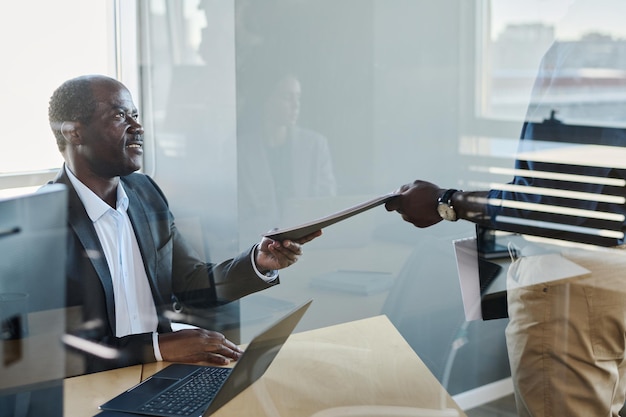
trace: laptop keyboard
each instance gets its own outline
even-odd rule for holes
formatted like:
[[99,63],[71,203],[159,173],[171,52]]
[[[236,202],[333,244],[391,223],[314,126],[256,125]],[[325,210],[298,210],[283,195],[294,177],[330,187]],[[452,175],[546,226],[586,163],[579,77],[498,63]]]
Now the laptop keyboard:
[[191,375],[185,383],[162,393],[141,407],[140,411],[158,414],[187,416],[206,406],[214,397],[226,378],[232,370],[231,368],[209,367],[200,370]]

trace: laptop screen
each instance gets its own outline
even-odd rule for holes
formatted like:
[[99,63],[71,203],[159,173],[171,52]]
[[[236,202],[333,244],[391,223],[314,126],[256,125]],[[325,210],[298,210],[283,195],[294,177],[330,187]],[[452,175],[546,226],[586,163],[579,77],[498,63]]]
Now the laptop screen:
[[244,354],[239,360],[226,383],[215,398],[205,415],[209,415],[229,401],[263,375],[274,359],[312,302],[310,300],[298,307],[255,337],[246,349]]

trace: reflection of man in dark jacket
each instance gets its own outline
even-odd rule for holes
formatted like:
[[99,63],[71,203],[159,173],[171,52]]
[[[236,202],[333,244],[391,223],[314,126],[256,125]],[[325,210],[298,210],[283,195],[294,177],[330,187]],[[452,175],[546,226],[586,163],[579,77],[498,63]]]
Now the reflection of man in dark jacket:
[[320,234],[314,234],[300,242],[263,240],[236,258],[217,265],[203,262],[185,242],[177,229],[165,198],[158,187],[149,177],[135,172],[140,168],[143,152],[143,129],[137,120],[137,111],[128,90],[116,80],[101,76],[86,76],[67,81],[53,93],[50,103],[50,123],[66,163],[55,181],[66,184],[69,188],[68,305],[82,307],[83,320],[95,325],[89,334],[90,339],[117,348],[120,353],[120,360],[113,362],[90,361],[89,371],[158,360],[225,364],[240,357],[241,350],[220,333],[201,329],[190,329],[173,332],[163,313],[169,311],[183,311],[188,308],[210,308],[279,283],[277,270],[295,263],[302,252],[299,245]]

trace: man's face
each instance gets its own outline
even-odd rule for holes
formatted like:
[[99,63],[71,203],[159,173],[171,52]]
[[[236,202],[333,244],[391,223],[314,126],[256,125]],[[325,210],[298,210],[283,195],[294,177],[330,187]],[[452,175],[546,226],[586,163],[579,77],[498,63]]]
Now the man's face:
[[270,96],[267,103],[269,123],[281,126],[292,126],[296,124],[300,113],[301,87],[300,83],[296,78],[289,76],[279,82],[273,92]]
[[127,175],[141,168],[143,149],[143,128],[137,120],[138,114],[129,91],[121,84],[109,81],[96,81],[92,87],[97,106],[90,123],[81,127],[81,144],[77,149],[77,154],[94,175],[106,178]]

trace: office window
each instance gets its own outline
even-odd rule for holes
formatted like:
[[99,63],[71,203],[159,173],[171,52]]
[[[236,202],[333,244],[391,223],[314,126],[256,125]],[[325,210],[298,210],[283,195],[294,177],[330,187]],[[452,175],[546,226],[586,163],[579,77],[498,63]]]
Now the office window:
[[617,125],[626,107],[626,94],[624,79],[626,64],[626,29],[620,20],[626,13],[626,4],[619,0],[604,0],[600,2],[589,0],[578,1],[566,0],[530,0],[522,2],[515,0],[484,0],[478,10],[477,33],[481,47],[477,49],[478,62],[475,99],[476,117],[485,119],[517,121],[525,119],[533,85],[542,65],[542,57],[550,49],[549,57],[543,61],[543,68],[563,65],[550,97],[542,97],[541,109],[530,117],[548,118],[552,109],[560,120],[573,124],[600,124]]
[[[13,2],[5,6],[0,18],[0,52],[4,62],[0,79],[0,123],[2,127],[0,161],[0,188],[34,185],[24,180],[25,173],[54,169],[61,166],[62,160],[47,121],[48,102],[53,90],[65,80],[81,74],[97,73],[116,75],[115,49],[115,35],[113,23],[113,1],[58,0],[53,2]],[[22,179],[10,182],[11,177]]]

